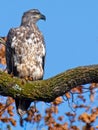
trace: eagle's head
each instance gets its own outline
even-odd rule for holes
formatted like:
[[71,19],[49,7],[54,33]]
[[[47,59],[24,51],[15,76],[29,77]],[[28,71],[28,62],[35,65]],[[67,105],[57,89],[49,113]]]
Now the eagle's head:
[[21,24],[24,25],[31,23],[35,23],[39,20],[41,19],[46,20],[46,17],[42,14],[41,14],[39,10],[35,9],[30,9],[32,10],[28,10],[26,13],[25,11],[22,17],[22,21]]

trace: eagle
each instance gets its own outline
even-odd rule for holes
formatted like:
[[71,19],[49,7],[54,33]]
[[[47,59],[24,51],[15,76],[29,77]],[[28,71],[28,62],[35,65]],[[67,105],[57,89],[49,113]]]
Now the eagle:
[[[26,79],[34,81],[43,79],[44,71],[44,66],[45,56],[46,52],[44,39],[43,35],[40,31],[36,24],[38,20],[43,19],[41,20],[46,20],[46,17],[37,9],[32,9],[25,12],[24,13],[22,17],[21,23],[19,27],[13,28],[10,29],[7,36],[6,49],[6,57],[7,69],[8,73],[20,78]],[[20,99],[16,97],[15,99],[16,107],[17,111],[20,116],[23,116],[27,111],[31,103],[31,101],[24,99]]]

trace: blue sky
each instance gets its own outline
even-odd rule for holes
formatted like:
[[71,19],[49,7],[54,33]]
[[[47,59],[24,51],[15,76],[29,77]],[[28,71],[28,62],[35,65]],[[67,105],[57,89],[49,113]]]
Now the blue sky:
[[8,30],[12,27],[16,27],[20,25],[21,17],[24,11],[28,10],[32,8],[36,8],[40,10],[43,14],[45,14],[47,19],[46,22],[42,21],[38,21],[38,25],[41,31],[42,31],[45,38],[46,45],[47,51],[46,57],[45,74],[44,79],[48,78],[68,69],[84,65],[97,64],[98,62],[98,0],[93,0],[95,1],[89,0],[64,0],[60,1],[54,0],[41,0],[43,1],[35,0],[23,0],[25,1],[17,0],[2,0],[0,3],[0,36],[6,36],[8,32]]

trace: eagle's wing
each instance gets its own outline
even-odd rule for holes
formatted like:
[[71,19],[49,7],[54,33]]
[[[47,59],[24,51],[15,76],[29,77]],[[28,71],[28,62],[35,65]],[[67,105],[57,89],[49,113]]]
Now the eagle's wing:
[[[11,47],[14,37],[15,37],[16,33],[15,29],[10,29],[7,37],[6,50],[6,55],[7,69],[9,74],[11,74],[11,73],[16,76],[18,72],[17,73],[17,69],[14,64],[14,56],[15,52],[14,48]],[[17,111],[20,115],[24,115],[22,114],[26,113],[26,111],[30,105],[31,103],[31,101],[27,100],[29,101],[22,99],[20,99],[16,98],[15,101]]]
[[17,70],[14,64],[14,57],[13,57],[15,52],[14,48],[11,47],[11,44],[15,35],[15,29],[11,28],[13,29],[10,29],[7,37],[6,50],[6,55],[7,69],[9,74],[13,73],[15,76],[17,74]]

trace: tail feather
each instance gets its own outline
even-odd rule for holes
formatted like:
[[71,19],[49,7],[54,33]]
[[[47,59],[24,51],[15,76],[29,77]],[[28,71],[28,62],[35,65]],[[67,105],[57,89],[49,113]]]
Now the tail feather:
[[23,99],[15,99],[16,106],[17,112],[21,117],[26,113],[28,108],[30,107],[31,101]]

